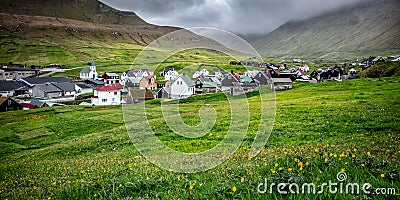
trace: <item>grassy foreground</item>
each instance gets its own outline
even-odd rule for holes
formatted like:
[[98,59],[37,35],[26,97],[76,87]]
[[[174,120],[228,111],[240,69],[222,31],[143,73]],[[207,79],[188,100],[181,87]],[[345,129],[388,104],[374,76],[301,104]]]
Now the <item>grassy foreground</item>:
[[[395,188],[400,195],[400,149],[399,145],[400,135],[400,78],[385,78],[380,81],[376,79],[362,79],[343,82],[326,82],[316,85],[296,83],[294,89],[276,93],[277,109],[274,129],[264,150],[252,160],[246,157],[258,120],[256,113],[257,106],[257,96],[250,97],[251,123],[245,141],[239,149],[228,161],[213,169],[204,172],[192,174],[183,174],[171,172],[161,169],[145,160],[134,148],[125,129],[121,107],[85,107],[73,106],[1,113],[0,118],[0,199],[114,199],[211,199],[249,199],[283,198],[308,199],[359,199],[365,197],[361,190],[359,194],[331,194],[326,188],[322,194],[286,195],[279,194],[276,190],[261,195],[257,190],[258,185],[267,179],[269,183],[313,183],[317,185],[331,181],[339,183],[336,176],[339,172],[346,172],[348,177],[345,183],[369,183],[375,188]],[[159,138],[173,148],[182,151],[191,152],[215,145],[224,134],[226,119],[222,117],[220,132],[213,128],[215,134],[206,137],[198,142],[183,139],[170,132],[166,126],[158,126]],[[198,107],[191,104],[200,103],[212,103],[217,109],[227,105],[218,93],[204,98],[194,98],[182,104],[181,112],[186,123],[196,124]],[[395,199],[399,196],[374,194],[366,197],[374,199]],[[157,113],[158,104],[148,104],[149,113]],[[152,120],[163,120],[156,114],[152,114]]]

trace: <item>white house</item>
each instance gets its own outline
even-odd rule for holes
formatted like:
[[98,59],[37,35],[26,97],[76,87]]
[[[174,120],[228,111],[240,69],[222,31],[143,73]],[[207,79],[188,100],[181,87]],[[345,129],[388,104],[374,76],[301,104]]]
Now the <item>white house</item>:
[[194,95],[195,93],[195,84],[188,76],[182,75],[181,74],[171,85],[171,98],[174,99],[178,99],[187,98]]
[[107,73],[106,71],[102,77],[105,84],[106,85],[110,85],[120,83],[120,79],[118,74],[114,73]]
[[171,71],[167,71],[164,75],[164,79],[165,81],[169,81],[177,79],[179,76],[178,72],[177,72],[174,70],[169,70]]
[[205,76],[203,77],[209,76],[209,71],[205,69],[200,70],[202,71],[197,71],[193,74],[192,78],[195,79],[199,78],[201,76]]
[[94,94],[91,99],[91,103],[94,105],[120,105],[121,103],[121,89],[124,87],[120,84],[111,84],[113,85],[109,85],[94,89]]
[[91,65],[89,67],[85,67],[81,70],[80,74],[80,78],[83,79],[94,79],[98,78],[98,74],[96,70],[96,67],[94,61],[92,61]]
[[93,89],[92,86],[89,85],[83,82],[79,82],[75,84],[75,90],[77,95],[92,93],[93,93]]

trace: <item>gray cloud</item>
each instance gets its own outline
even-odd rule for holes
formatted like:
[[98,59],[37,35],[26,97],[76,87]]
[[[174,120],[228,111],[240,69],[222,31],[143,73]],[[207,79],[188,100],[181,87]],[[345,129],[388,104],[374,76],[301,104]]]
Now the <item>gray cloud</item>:
[[241,34],[266,34],[284,23],[291,20],[300,20],[315,16],[325,12],[351,4],[361,0],[101,0],[102,2],[118,9],[133,11],[141,17],[147,22],[159,25],[169,25],[183,27],[210,27],[219,28]]

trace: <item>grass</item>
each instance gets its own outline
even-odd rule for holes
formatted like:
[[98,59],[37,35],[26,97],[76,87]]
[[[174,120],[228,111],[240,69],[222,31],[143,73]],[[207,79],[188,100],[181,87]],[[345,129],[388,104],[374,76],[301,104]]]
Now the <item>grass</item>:
[[[109,199],[124,198],[145,199],[207,199],[211,198],[224,199],[250,199],[281,198],[306,199],[339,199],[360,198],[364,195],[329,194],[327,190],[321,195],[280,195],[276,190],[271,194],[259,194],[256,187],[266,179],[269,183],[289,182],[318,184],[331,181],[337,182],[336,174],[344,170],[348,176],[347,182],[362,183],[367,182],[378,188],[396,188],[398,194],[400,189],[399,166],[399,153],[400,123],[399,119],[400,89],[399,78],[384,78],[380,81],[376,79],[361,79],[342,82],[326,82],[314,85],[303,83],[295,83],[293,90],[276,92],[277,110],[274,129],[264,149],[256,158],[248,159],[247,154],[258,123],[257,112],[258,103],[257,95],[249,95],[251,107],[251,122],[245,140],[237,152],[221,165],[208,171],[192,174],[183,174],[166,171],[150,163],[140,155],[130,141],[124,125],[121,106],[103,107],[88,107],[70,106],[1,113],[0,154],[0,198],[15,199]],[[150,123],[159,133],[159,137],[164,143],[177,150],[187,152],[201,151],[218,143],[228,126],[227,122],[226,101],[222,93],[199,96],[181,102],[183,120],[191,125],[199,123],[198,113],[199,105],[204,103],[213,104],[219,117],[216,125],[222,129],[212,129],[213,134],[196,141],[179,137],[168,129],[159,113],[159,100],[146,103],[148,117],[158,123]],[[368,195],[374,199],[393,199],[397,196],[383,195]]]

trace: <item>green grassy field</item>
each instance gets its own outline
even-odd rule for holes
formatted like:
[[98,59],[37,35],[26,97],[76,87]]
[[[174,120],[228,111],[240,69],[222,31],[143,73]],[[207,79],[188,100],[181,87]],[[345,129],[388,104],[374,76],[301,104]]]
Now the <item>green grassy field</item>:
[[[257,94],[249,97],[251,116],[251,121],[245,140],[236,153],[220,166],[204,172],[189,174],[174,173],[161,169],[147,161],[138,153],[130,140],[125,128],[121,106],[105,107],[88,107],[70,106],[0,113],[1,130],[0,137],[0,198],[7,199],[168,199],[249,199],[283,198],[300,199],[358,199],[364,197],[362,192],[358,194],[330,194],[326,188],[323,194],[282,195],[277,192],[263,194],[257,193],[257,186],[267,178],[269,183],[293,182],[318,184],[337,181],[336,176],[338,172],[345,171],[348,176],[347,182],[362,184],[368,182],[375,188],[394,188],[400,193],[399,143],[400,137],[400,89],[399,78],[385,78],[380,81],[376,79],[361,79],[342,82],[326,82],[316,85],[295,82],[294,89],[276,93],[277,109],[274,129],[265,148],[257,157],[250,159],[246,157],[258,123],[257,113],[258,103]],[[178,137],[165,126],[156,101],[147,104],[148,115],[160,139],[170,147],[183,152],[201,151],[219,142],[229,124],[226,119],[224,95],[219,93],[190,99],[181,104],[181,113],[185,122],[192,124],[198,123],[198,104],[211,103],[219,113],[218,129],[213,129],[212,133],[198,141]],[[367,195],[373,199],[395,199],[399,196],[385,195]]]

